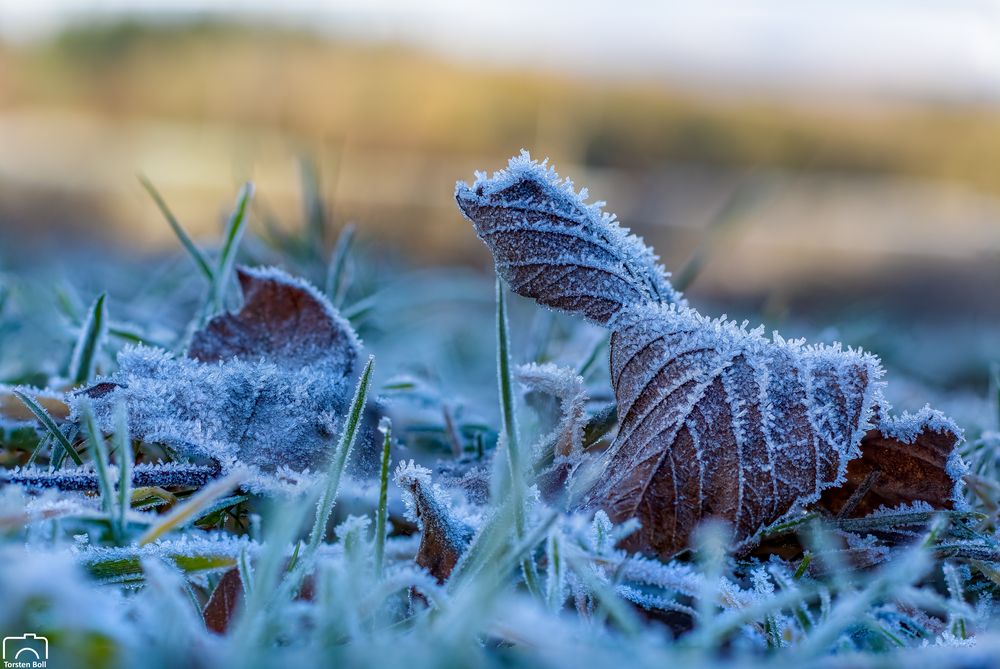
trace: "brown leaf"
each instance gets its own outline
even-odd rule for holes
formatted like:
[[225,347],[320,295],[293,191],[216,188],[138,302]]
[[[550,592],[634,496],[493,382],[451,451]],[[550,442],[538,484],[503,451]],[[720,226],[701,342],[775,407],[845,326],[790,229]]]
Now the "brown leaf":
[[[878,427],[868,431],[861,442],[861,456],[848,463],[846,483],[823,492],[819,505],[835,515],[853,517],[864,516],[882,507],[890,508],[922,501],[938,509],[952,509],[956,495],[955,486],[965,469],[955,449],[961,439],[961,430],[939,412],[926,408],[912,416],[907,414],[882,420]],[[875,481],[867,491],[859,490],[866,480],[871,480],[877,471]],[[845,507],[850,500],[852,509]]]
[[[729,322],[707,319],[688,307],[668,284],[653,252],[559,180],[552,169],[523,155],[491,178],[479,174],[473,186],[457,185],[456,201],[494,255],[498,271],[515,292],[608,326],[611,330],[611,375],[618,406],[619,430],[595,482],[581,500],[582,508],[605,509],[615,523],[638,517],[643,527],[627,539],[627,547],[667,558],[686,548],[696,526],[709,516],[730,522],[738,549],[748,546],[760,530],[819,501],[824,491],[846,486],[828,498],[844,507],[854,491],[861,510],[881,504],[923,500],[939,507],[949,505],[961,463],[954,451],[957,429],[900,440],[901,425],[871,433],[873,408],[880,400],[881,363],[874,356],[839,346],[808,346]],[[860,445],[867,433],[865,456],[850,470],[847,463],[861,454]],[[870,475],[875,469],[895,469],[883,479]]]
[[649,248],[637,237],[617,225],[613,217],[601,212],[599,204],[589,205],[584,202],[585,190],[577,196],[570,181],[563,182],[547,164],[535,162],[525,152],[511,160],[507,169],[496,173],[490,179],[481,173],[471,187],[460,181],[456,187],[456,202],[493,254],[497,269],[514,291],[549,306],[581,315],[600,324],[607,324],[624,306],[644,301],[679,302],[681,298],[668,282],[666,274]]
[[238,608],[243,605],[244,593],[242,582],[238,569],[233,568],[224,573],[210,597],[203,610],[203,615],[206,627],[211,631],[221,634],[225,634]]
[[35,417],[14,394],[13,390],[22,390],[37,401],[54,419],[59,420],[67,418],[69,414],[69,408],[66,403],[64,394],[54,390],[43,390],[14,387],[0,384],[0,424],[7,421],[14,423],[36,423]]
[[430,485],[430,471],[411,462],[398,465],[395,474],[395,481],[404,491],[408,507],[415,516],[421,530],[421,539],[415,560],[418,565],[424,568],[441,583],[447,580],[473,536],[473,529],[454,515],[441,497],[441,493]]
[[585,506],[605,509],[615,523],[637,516],[643,527],[628,539],[628,547],[668,557],[685,548],[695,527],[708,516],[731,522],[736,543],[741,546],[774,521],[817,500],[821,492],[839,481],[865,430],[881,368],[872,356],[834,347],[806,347],[797,342],[765,339],[760,333],[732,323],[709,320],[688,309],[647,305],[622,313],[611,341],[611,369],[620,422],[618,437],[608,453],[605,472],[585,498]]
[[[194,335],[188,358],[176,358],[164,350],[145,347],[127,347],[118,356],[119,371],[70,398],[74,406],[86,397],[103,429],[110,430],[115,406],[123,402],[127,410],[130,432],[137,438],[170,446],[182,456],[214,459],[225,471],[239,463],[269,474],[285,467],[298,472],[322,463],[335,437],[351,396],[353,380],[351,373],[361,345],[349,325],[316,289],[276,269],[240,269],[238,274],[245,301],[237,312],[217,316]],[[262,492],[278,479],[254,477],[250,483]]]
[[344,376],[351,373],[358,354],[359,345],[351,326],[312,287],[273,269],[254,269],[242,267],[237,269],[237,275],[243,294],[243,303],[239,311],[216,316],[201,330],[195,333],[188,351],[188,357],[203,362],[214,362],[237,358],[252,361],[263,359],[278,365],[291,368],[312,365],[334,367],[334,373]]

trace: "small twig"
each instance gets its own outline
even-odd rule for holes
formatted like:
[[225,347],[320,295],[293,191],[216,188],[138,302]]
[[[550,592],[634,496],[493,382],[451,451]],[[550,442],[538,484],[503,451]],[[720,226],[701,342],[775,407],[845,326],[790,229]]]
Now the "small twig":
[[881,470],[877,468],[871,471],[851,495],[836,516],[838,520],[846,518],[850,515],[878,480],[881,475]]
[[461,458],[464,451],[460,436],[457,430],[453,419],[451,410],[447,404],[443,402],[442,407],[442,411],[446,435],[451,446],[453,455],[456,460]]

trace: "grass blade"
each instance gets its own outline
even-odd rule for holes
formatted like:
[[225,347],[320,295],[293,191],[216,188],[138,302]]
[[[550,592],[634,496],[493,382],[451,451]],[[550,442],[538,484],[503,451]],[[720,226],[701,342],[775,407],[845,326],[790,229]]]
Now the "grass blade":
[[331,459],[330,467],[327,473],[327,482],[324,492],[317,505],[316,517],[307,548],[307,555],[311,555],[323,540],[332,510],[335,503],[341,477],[346,465],[347,458],[355,440],[367,398],[374,361],[374,356],[370,356],[361,376],[353,398],[346,425]]
[[[498,276],[496,285],[498,361],[498,378],[500,394],[502,419],[509,469],[511,494],[514,500],[514,516],[516,536],[519,540],[523,539],[525,531],[523,470],[514,405],[512,374],[510,366],[509,334],[503,281]],[[534,561],[529,553],[522,562],[525,583],[531,593],[536,596],[541,596]]]
[[343,228],[338,238],[329,262],[325,290],[332,303],[338,307],[342,304],[347,285],[344,279],[347,259],[355,236],[356,228],[355,224],[347,224]]
[[306,226],[306,239],[313,254],[320,256],[325,248],[326,238],[326,223],[328,218],[320,191],[319,177],[317,167],[313,160],[303,157],[300,161],[300,176],[303,204]]
[[121,403],[115,406],[114,420],[113,449],[116,453],[118,468],[118,482],[117,495],[119,536],[125,537],[128,523],[127,517],[131,507],[133,454],[129,432],[125,405]]
[[70,367],[70,378],[75,385],[87,383],[93,379],[95,371],[97,355],[106,336],[108,326],[107,322],[106,293],[102,293],[94,302],[82,327],[72,355]]
[[248,204],[254,193],[254,185],[248,181],[241,189],[237,199],[236,205],[226,229],[225,237],[213,278],[212,303],[216,312],[222,310],[226,290],[235,260],[236,253],[246,228]]
[[374,533],[375,577],[380,578],[383,572],[384,552],[386,539],[388,479],[390,460],[391,432],[391,423],[388,418],[384,418],[378,427],[384,435],[380,474],[380,491]]
[[108,516],[111,522],[112,532],[117,542],[120,538],[116,511],[117,506],[110,474],[108,449],[101,430],[96,423],[92,407],[88,401],[82,401],[80,407],[81,417],[91,450],[91,455],[97,476],[103,510]]
[[143,175],[138,176],[140,183],[153,200],[179,240],[206,279],[211,283],[213,282],[213,271],[204,255],[182,227],[179,222],[173,214],[160,194],[150,181]]
[[16,389],[11,392],[19,399],[63,449],[74,461],[77,465],[82,465],[83,461],[66,436],[56,424],[47,411],[32,398],[21,391]]

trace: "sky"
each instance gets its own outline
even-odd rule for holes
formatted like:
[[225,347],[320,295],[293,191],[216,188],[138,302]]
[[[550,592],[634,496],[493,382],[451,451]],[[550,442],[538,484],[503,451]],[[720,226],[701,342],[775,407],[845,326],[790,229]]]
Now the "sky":
[[0,37],[10,40],[33,40],[78,22],[126,15],[154,20],[214,15],[246,21],[297,26],[335,34],[387,42],[413,44],[473,61],[564,70],[607,76],[651,77],[732,86],[747,81],[782,88],[871,91],[886,95],[1000,103],[1000,0],[718,0],[711,2],[664,0],[507,0],[493,3],[464,0],[238,0],[0,0]]

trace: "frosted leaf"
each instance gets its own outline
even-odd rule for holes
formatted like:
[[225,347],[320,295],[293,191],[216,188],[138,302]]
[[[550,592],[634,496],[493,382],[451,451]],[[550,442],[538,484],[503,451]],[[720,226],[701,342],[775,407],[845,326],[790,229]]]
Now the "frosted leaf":
[[681,302],[682,298],[667,281],[667,274],[650,248],[616,222],[614,216],[601,212],[602,203],[586,204],[587,191],[576,192],[571,181],[561,180],[547,162],[539,163],[524,152],[511,159],[507,168],[488,177],[480,172],[472,186],[458,182],[455,197],[460,208],[493,253],[497,269],[515,293],[536,299],[547,306],[582,315],[598,324],[608,324],[624,306],[644,301]]
[[[456,201],[492,252],[498,271],[516,292],[553,307],[580,314],[611,329],[610,367],[619,423],[618,434],[594,483],[583,481],[582,509],[604,509],[615,523],[638,517],[643,527],[624,542],[627,547],[667,557],[685,549],[696,525],[711,516],[732,524],[738,549],[745,547],[761,529],[818,501],[823,492],[840,485],[844,503],[862,485],[848,474],[848,462],[862,454],[862,439],[868,437],[868,460],[888,452],[885,441],[900,445],[924,435],[902,453],[899,479],[914,488],[929,480],[935,488],[923,496],[939,506],[950,505],[962,461],[953,453],[958,434],[940,413],[882,423],[884,432],[870,430],[884,370],[875,356],[840,346],[808,346],[802,341],[789,341],[721,319],[711,320],[690,309],[670,286],[651,249],[622,229],[549,167],[523,154],[490,178],[480,173],[472,186],[457,184]],[[932,462],[920,461],[932,452]],[[900,502],[908,499],[895,490]]]
[[760,332],[732,322],[708,319],[683,306],[643,305],[622,312],[611,340],[611,374],[619,409],[619,434],[607,458],[607,471],[586,496],[586,505],[605,509],[616,523],[637,516],[643,527],[625,545],[667,557],[685,548],[695,526],[709,516],[725,519],[733,525],[737,542],[744,543],[766,525],[817,500],[823,490],[843,481],[847,462],[858,453],[858,444],[866,430],[882,370],[874,356],[839,347],[807,346],[800,342],[764,338]]
[[253,362],[263,359],[283,367],[323,367],[336,376],[351,376],[361,346],[351,326],[314,287],[275,268],[253,268],[239,267],[237,273],[244,300],[239,311],[216,316],[202,329],[194,334],[187,356],[202,362],[216,362],[237,358]]
[[474,528],[455,516],[439,488],[431,486],[429,470],[414,464],[412,460],[408,463],[402,461],[395,470],[394,480],[404,493],[404,499],[411,518],[419,524],[422,538],[414,562],[426,569],[442,584],[447,579],[473,536]]
[[962,433],[955,423],[938,411],[926,407],[917,413],[882,417],[876,427],[868,431],[861,442],[861,456],[848,463],[845,484],[824,492],[820,504],[834,514],[840,513],[857,489],[868,481],[870,487],[850,510],[850,516],[863,516],[879,509],[905,505],[951,509],[960,498],[959,487],[966,468],[956,448],[962,438]]
[[189,358],[177,358],[163,350],[145,347],[128,347],[119,352],[118,371],[70,399],[75,412],[82,397],[89,397],[101,428],[111,431],[114,408],[119,402],[125,402],[131,435],[146,441],[167,444],[182,456],[208,458],[220,463],[225,471],[239,462],[269,474],[285,467],[299,471],[322,463],[333,444],[351,396],[353,380],[350,376],[359,347],[355,334],[325,298],[309,286],[275,269],[240,270],[239,274],[246,301],[238,312],[216,317],[194,337]]

